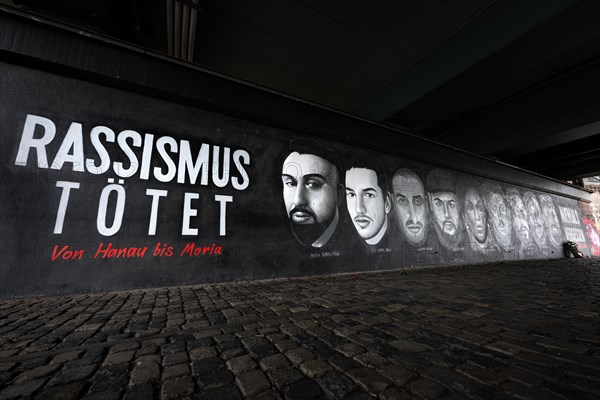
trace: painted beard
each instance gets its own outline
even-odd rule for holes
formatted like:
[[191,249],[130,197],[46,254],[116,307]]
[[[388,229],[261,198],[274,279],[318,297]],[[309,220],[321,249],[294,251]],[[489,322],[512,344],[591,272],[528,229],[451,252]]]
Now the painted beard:
[[[316,222],[317,218],[313,212],[307,209],[295,207],[289,212],[290,224],[291,230],[298,241],[303,245],[309,247],[321,236],[330,225],[335,217],[335,214],[331,217],[321,223]],[[314,223],[300,224],[295,222],[294,215],[298,215],[299,213],[306,215],[308,219],[312,218],[315,222]]]
[[[409,220],[404,226],[400,229],[405,237],[405,239],[410,245],[418,248],[424,245],[427,240],[428,236],[428,223],[416,222]],[[419,240],[417,238],[421,232],[423,237]]]
[[[462,241],[462,230],[451,221],[446,220],[441,227],[436,221],[433,224],[439,240],[443,247],[450,249],[456,249]],[[453,234],[446,233],[449,231],[453,232]],[[451,223],[452,227],[449,226]]]

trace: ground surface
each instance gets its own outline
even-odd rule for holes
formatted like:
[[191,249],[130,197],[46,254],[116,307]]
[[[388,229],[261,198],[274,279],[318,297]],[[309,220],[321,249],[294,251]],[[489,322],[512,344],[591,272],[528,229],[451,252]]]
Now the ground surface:
[[168,399],[191,398],[224,400],[243,398],[270,399],[347,398],[416,399],[455,398],[600,399],[600,259],[504,263],[493,265],[271,281],[170,288],[86,295],[0,301],[0,399],[24,398],[55,399]]

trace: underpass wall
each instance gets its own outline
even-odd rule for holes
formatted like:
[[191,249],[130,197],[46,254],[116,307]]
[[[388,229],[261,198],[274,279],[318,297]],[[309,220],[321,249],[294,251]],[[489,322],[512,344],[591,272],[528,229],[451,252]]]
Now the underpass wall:
[[[0,207],[1,224],[0,297],[81,293],[137,288],[404,268],[416,266],[563,257],[562,242],[572,239],[587,256],[595,249],[581,210],[589,201],[587,193],[561,183],[297,101],[258,91],[232,98],[248,89],[239,83],[223,82],[224,102],[176,98],[181,92],[160,93],[146,75],[145,85],[130,86],[120,81],[98,79],[101,74],[81,76],[63,64],[31,63],[31,58],[15,57],[1,63],[0,136],[1,176]],[[198,79],[216,79],[203,72],[193,72]],[[156,78],[160,71],[149,67],[145,73]],[[227,101],[235,101],[236,107],[222,105]]]

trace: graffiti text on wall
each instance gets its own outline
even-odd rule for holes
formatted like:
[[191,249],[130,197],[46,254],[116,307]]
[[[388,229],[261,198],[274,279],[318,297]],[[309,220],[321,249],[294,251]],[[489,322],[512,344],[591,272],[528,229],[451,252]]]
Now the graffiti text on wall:
[[[309,135],[187,105],[1,62],[0,87],[19,87],[12,97],[0,96],[0,244],[0,296],[80,292],[330,273],[439,264],[560,257],[564,240],[575,240],[583,252],[598,254],[600,244],[593,228],[594,210],[583,218],[577,200],[524,187],[507,172],[502,182],[483,178],[500,171],[459,172],[430,164],[395,155],[368,151],[340,142],[309,139]],[[427,144],[414,158],[427,159]],[[539,188],[546,187],[541,177]]]
[[581,229],[580,222],[577,211],[575,209],[563,206],[559,207],[560,213],[566,240],[572,241],[580,243],[585,243],[585,236],[583,230]]
[[[221,146],[203,143],[194,152],[188,140],[177,140],[170,136],[160,136],[155,139],[153,134],[147,133],[143,135],[133,130],[123,130],[117,134],[108,126],[94,126],[85,136],[81,122],[72,122],[62,140],[58,150],[49,164],[47,147],[56,137],[56,127],[52,120],[41,116],[29,114],[26,118],[15,162],[16,166],[27,166],[33,152],[38,168],[60,170],[71,167],[71,171],[99,175],[112,171],[119,179],[109,178],[99,198],[96,222],[97,232],[104,236],[113,236],[120,230],[123,220],[126,200],[125,179],[134,178],[144,180],[153,178],[159,182],[185,184],[223,188],[229,185],[239,191],[245,190],[250,184],[246,167],[250,165],[250,155],[246,150],[223,147],[221,152]],[[58,180],[55,184],[61,193],[53,233],[62,234],[72,190],[85,189],[80,182]],[[198,235],[198,229],[191,226],[190,219],[199,213],[192,203],[200,197],[196,192],[186,192],[184,196],[181,235]],[[148,236],[156,235],[160,199],[169,197],[169,191],[150,188],[145,192],[152,204],[148,222]],[[219,236],[226,236],[226,220],[227,204],[233,202],[233,196],[214,194],[214,201],[219,204]],[[116,146],[128,159],[128,164],[118,161],[112,162],[106,145]],[[93,147],[97,155],[93,158],[85,158],[85,146]],[[132,147],[143,149],[141,159],[133,152]],[[111,205],[113,217],[111,222],[108,218]],[[153,158],[156,151],[160,159],[157,163]],[[110,197],[116,197],[114,204],[110,204]],[[41,129],[41,136],[34,134]],[[84,141],[84,137],[89,138],[89,142]]]

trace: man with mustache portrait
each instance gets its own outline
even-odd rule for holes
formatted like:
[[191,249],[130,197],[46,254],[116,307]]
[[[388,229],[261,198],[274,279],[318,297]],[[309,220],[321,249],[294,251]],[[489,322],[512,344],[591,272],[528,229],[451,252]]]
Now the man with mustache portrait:
[[441,244],[446,248],[456,248],[461,244],[463,235],[463,227],[461,219],[461,215],[460,204],[457,200],[454,174],[442,169],[434,169],[427,175],[427,189],[429,193],[429,202],[433,217],[432,224],[437,234]]
[[402,233],[405,240],[411,245],[417,247],[424,245],[428,238],[429,222],[427,198],[422,181],[416,173],[411,170],[406,168],[402,168],[395,173],[392,180],[394,209],[399,229]]
[[335,232],[339,219],[338,207],[343,197],[344,190],[339,178],[339,169],[334,162],[337,158],[334,151],[311,139],[297,139],[290,142],[289,153],[283,164],[281,175],[283,190],[283,196],[286,212],[289,218],[291,228],[296,238],[301,244],[315,248],[320,248],[327,244]]
[[425,167],[412,163],[407,167],[401,168],[396,171],[392,179],[392,200],[395,218],[402,242],[401,248],[402,262],[409,264],[429,264],[439,262],[439,247],[433,235],[429,235],[429,210],[427,194],[420,176]]
[[385,169],[372,155],[362,151],[351,151],[344,154],[344,160],[346,164],[345,179],[346,204],[349,215],[356,231],[372,253],[380,249],[386,250],[391,249],[388,245],[388,238],[395,235],[389,234],[393,227],[388,220],[392,210],[391,195],[388,187]]
[[464,251],[463,236],[463,225],[461,217],[461,206],[456,194],[455,174],[446,170],[437,168],[430,171],[427,177],[427,185],[429,204],[432,216],[431,223],[442,247],[447,251],[441,254],[445,261],[458,261],[462,259],[462,252]]

